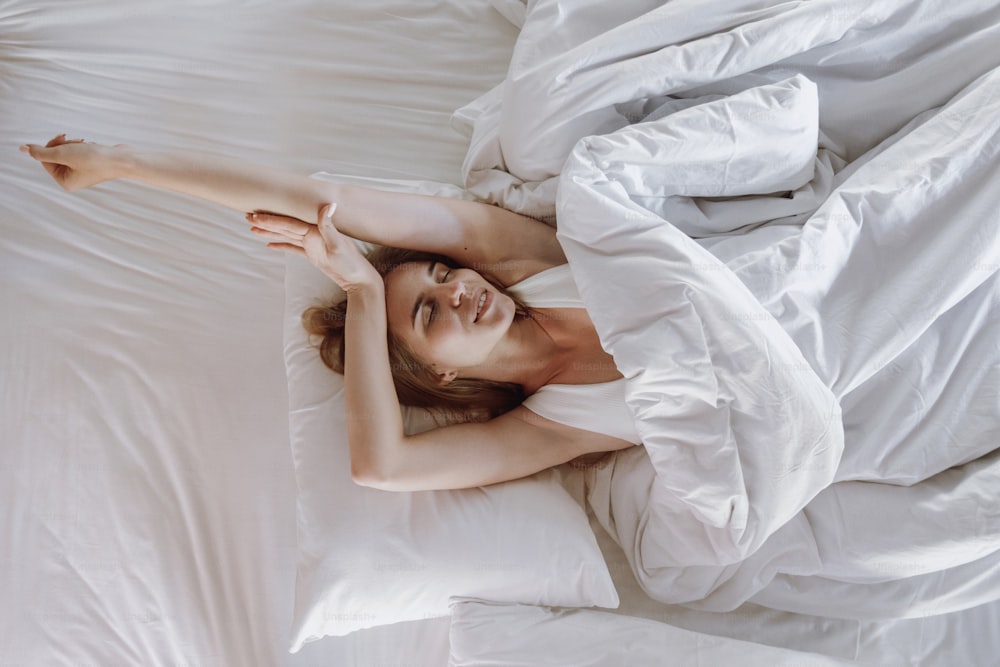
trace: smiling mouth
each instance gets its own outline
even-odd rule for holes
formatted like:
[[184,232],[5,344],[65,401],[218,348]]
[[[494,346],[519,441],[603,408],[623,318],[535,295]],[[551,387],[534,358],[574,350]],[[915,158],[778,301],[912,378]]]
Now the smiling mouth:
[[477,306],[475,317],[473,321],[474,323],[477,322],[488,300],[488,292],[484,289],[479,299]]

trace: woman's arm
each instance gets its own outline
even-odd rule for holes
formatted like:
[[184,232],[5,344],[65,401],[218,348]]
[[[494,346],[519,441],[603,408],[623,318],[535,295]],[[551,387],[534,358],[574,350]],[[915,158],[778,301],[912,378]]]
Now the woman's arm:
[[321,181],[290,172],[218,156],[184,152],[160,152],[66,140],[62,134],[45,146],[27,145],[21,149],[42,163],[53,178],[67,190],[78,190],[108,180],[124,178],[212,201],[238,211],[269,211],[308,221],[315,220],[320,207],[329,202],[337,202],[337,226],[344,234],[368,242],[444,254],[465,266],[493,275],[504,284],[511,284],[548,266],[564,263],[565,258],[550,226],[494,206],[471,201],[388,192]]
[[472,488],[521,478],[591,453],[606,452],[632,447],[632,443],[548,420],[521,406],[486,423],[459,424],[435,429],[411,436],[405,435],[398,400],[392,380],[386,341],[386,312],[383,287],[378,283],[348,292],[344,372],[346,408],[352,479],[358,484],[388,491],[412,491]]
[[393,383],[387,345],[387,321],[383,280],[350,240],[338,232],[332,221],[334,206],[324,208],[318,226],[285,220],[294,227],[285,233],[267,232],[272,246],[303,255],[345,290],[348,301],[345,326],[345,398],[352,478],[361,485],[388,490],[405,491],[468,488],[520,478],[593,452],[603,452],[630,447],[632,443],[559,424],[541,417],[522,406],[484,424],[460,424],[409,436],[405,435],[397,396]]
[[333,214],[340,207],[331,205],[321,208],[318,225],[309,225],[297,220],[288,222],[300,226],[301,233],[270,233],[272,247],[302,255],[340,286],[347,295],[344,372],[347,427],[353,478],[360,479],[379,469],[397,452],[404,436],[400,406],[392,378],[387,343],[388,328],[383,279],[349,238],[343,235],[333,223]]
[[521,478],[591,453],[606,452],[631,447],[632,443],[548,420],[521,406],[486,423],[461,424],[435,429],[411,436],[405,435],[398,399],[392,379],[386,339],[387,323],[383,282],[377,281],[349,291],[345,332],[345,395],[352,478],[358,484],[389,491],[410,491],[472,488]]
[[382,490],[400,492],[473,488],[522,478],[588,454],[630,448],[632,443],[548,420],[521,406],[485,423],[460,424],[434,429],[410,436],[405,435],[398,399],[392,380],[386,341],[386,313],[383,288],[379,285],[349,293],[345,334],[345,395],[352,478],[357,484]]
[[388,491],[412,491],[472,488],[521,478],[576,459],[587,454],[604,453],[632,447],[632,443],[605,435],[571,427],[544,418],[520,406],[486,423],[461,424],[435,429],[404,438],[400,445],[379,469],[370,470],[352,470],[356,483]]
[[345,383],[345,405],[352,478],[359,482],[369,479],[375,471],[382,470],[398,451],[405,437],[399,402],[392,379],[387,343],[387,319],[383,283],[380,279],[347,292],[348,303],[344,335],[345,339],[344,379]]

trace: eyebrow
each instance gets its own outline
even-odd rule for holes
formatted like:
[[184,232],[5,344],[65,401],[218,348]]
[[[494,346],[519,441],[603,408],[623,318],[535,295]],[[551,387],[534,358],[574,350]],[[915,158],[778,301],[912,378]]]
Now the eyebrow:
[[[412,311],[411,318],[415,331],[417,327],[417,316],[424,303],[423,293],[421,294],[414,306]],[[437,263],[436,261],[429,264],[427,275],[432,278]]]

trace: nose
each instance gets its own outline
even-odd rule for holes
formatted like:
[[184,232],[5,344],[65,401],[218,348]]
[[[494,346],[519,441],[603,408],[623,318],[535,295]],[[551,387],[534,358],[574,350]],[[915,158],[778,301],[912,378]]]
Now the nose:
[[444,283],[445,293],[450,304],[456,308],[460,306],[462,298],[466,295],[466,286],[464,281],[456,280],[457,281]]
[[460,307],[463,296],[466,296],[466,286],[464,280],[450,279],[445,282],[436,284],[436,294],[438,299],[447,304],[455,308]]

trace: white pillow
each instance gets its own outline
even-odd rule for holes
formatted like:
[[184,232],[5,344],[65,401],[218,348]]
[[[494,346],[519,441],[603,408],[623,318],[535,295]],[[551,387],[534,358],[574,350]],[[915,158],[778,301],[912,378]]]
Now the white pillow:
[[577,609],[552,609],[536,606],[502,604],[472,600],[453,600],[450,632],[450,659],[447,667],[540,667],[544,666],[587,667],[674,665],[739,665],[743,667],[775,667],[788,666],[832,667],[857,664],[825,656],[699,633],[651,620],[611,613]]
[[[299,550],[291,651],[296,652],[306,642],[330,635],[340,636],[371,626],[449,615],[448,597],[465,596],[535,604],[617,607],[618,597],[584,511],[559,483],[556,471],[547,471],[522,480],[472,490],[404,493],[386,492],[358,486],[351,479],[341,376],[325,368],[300,325],[300,314],[308,307],[340,295],[338,287],[298,256],[289,256],[286,264],[285,357],[289,388],[291,443],[299,492],[297,510]],[[453,186],[338,178],[389,189],[438,194],[462,193]],[[431,424],[420,410],[408,411],[407,431],[423,430]]]

